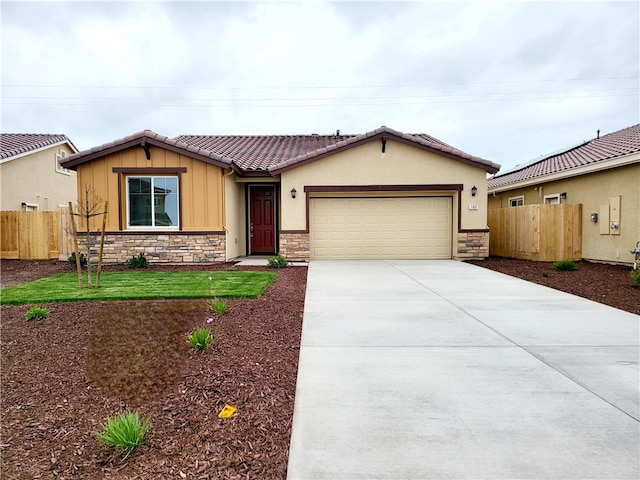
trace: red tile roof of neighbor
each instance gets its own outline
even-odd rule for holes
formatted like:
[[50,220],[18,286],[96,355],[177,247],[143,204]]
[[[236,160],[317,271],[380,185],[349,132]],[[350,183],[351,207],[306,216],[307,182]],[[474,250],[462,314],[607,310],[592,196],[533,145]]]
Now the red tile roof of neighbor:
[[389,138],[423,148],[484,169],[490,173],[494,173],[499,169],[499,165],[479,157],[472,156],[426,134],[406,134],[386,127],[382,127],[373,131],[359,135],[343,135],[338,132],[330,135],[181,135],[172,139],[148,130],[72,155],[61,165],[70,168],[116,151],[147,143],[171,149],[245,174],[276,174],[299,165],[331,154],[338,150],[352,147],[376,138]]
[[42,148],[63,143],[69,143],[73,150],[77,150],[70,140],[64,134],[24,134],[2,133],[0,136],[0,159],[5,159]]
[[582,144],[557,153],[549,155],[533,162],[492,177],[488,181],[489,190],[510,185],[516,187],[518,183],[577,168],[582,167],[640,152],[640,123],[621,130],[593,139]]

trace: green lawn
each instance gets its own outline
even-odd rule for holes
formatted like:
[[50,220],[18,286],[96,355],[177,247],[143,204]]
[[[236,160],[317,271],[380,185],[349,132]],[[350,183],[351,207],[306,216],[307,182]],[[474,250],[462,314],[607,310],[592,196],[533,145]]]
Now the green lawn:
[[21,304],[80,301],[154,299],[186,299],[219,297],[224,298],[258,298],[276,277],[276,272],[252,271],[227,271],[205,272],[198,271],[178,272],[156,272],[133,271],[129,272],[113,272],[100,274],[100,288],[78,288],[77,274],[59,274],[0,290],[0,304]]

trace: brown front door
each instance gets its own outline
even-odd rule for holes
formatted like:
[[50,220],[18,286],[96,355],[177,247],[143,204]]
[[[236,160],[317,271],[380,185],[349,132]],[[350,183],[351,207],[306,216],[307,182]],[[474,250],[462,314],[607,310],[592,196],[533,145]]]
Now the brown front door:
[[268,186],[249,186],[250,208],[249,228],[250,234],[250,254],[276,254],[275,202],[275,186],[270,185]]

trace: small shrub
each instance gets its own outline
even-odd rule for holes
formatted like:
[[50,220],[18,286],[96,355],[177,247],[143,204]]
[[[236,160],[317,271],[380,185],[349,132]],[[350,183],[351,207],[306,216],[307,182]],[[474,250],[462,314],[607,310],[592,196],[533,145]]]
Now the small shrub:
[[[76,256],[75,252],[72,252],[70,256],[69,254],[68,261],[72,266],[76,267]],[[80,263],[81,267],[86,267],[87,263],[87,260],[84,254],[80,253]]]
[[549,277],[549,272],[547,271],[542,271],[542,276],[546,278]]
[[43,307],[33,306],[25,313],[25,317],[27,321],[42,320],[48,317],[50,313],[49,309]]
[[190,334],[188,338],[188,343],[191,348],[196,350],[203,351],[210,345],[214,343],[215,339],[210,330],[204,327],[199,327]]
[[96,433],[98,440],[105,444],[113,446],[121,450],[124,455],[123,460],[128,457],[140,446],[145,442],[146,435],[150,426],[150,419],[141,420],[138,412],[131,412],[127,413],[122,413],[116,416],[108,418],[105,424],[101,426],[102,430]]
[[640,269],[630,270],[630,275],[631,277],[634,282],[635,286],[640,287]]
[[268,259],[268,266],[272,268],[284,268],[288,267],[288,261],[283,255],[279,254],[275,256]]
[[211,302],[211,308],[214,313],[222,315],[228,312],[228,303],[226,299],[222,299],[214,298]]
[[142,252],[136,256],[134,256],[130,259],[125,262],[125,265],[129,268],[133,269],[144,268],[148,268],[148,260]]
[[576,262],[572,259],[563,259],[565,260],[561,260],[554,263],[553,266],[556,271],[574,271],[578,269],[578,266]]
[[235,264],[232,264],[225,266],[225,271],[237,271],[237,266]]

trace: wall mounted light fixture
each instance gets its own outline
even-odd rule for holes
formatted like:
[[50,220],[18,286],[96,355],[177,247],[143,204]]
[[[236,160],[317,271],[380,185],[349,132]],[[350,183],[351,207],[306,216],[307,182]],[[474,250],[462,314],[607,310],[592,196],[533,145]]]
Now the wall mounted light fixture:
[[297,192],[295,188],[292,188],[290,194],[291,192],[291,196],[294,200],[296,198]]
[[477,195],[477,191],[478,191],[477,187],[474,185],[471,189],[471,193],[472,197],[475,197]]
[[566,199],[567,198],[567,194],[566,192],[562,192],[560,195],[561,200],[562,199]]

